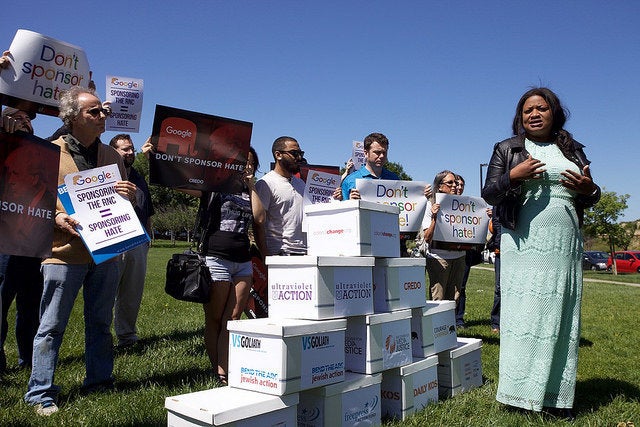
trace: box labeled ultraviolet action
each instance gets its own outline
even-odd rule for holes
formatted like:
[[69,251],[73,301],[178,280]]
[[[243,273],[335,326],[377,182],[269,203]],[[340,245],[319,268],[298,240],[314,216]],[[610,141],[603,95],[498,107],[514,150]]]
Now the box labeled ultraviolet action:
[[438,401],[438,356],[434,355],[423,359],[415,358],[411,364],[382,372],[383,377],[381,388],[382,410],[383,418],[396,418],[404,420],[413,413],[421,410],[430,403]]
[[372,275],[375,258],[370,257],[268,256],[265,261],[268,267],[268,310],[270,318],[292,318],[318,320],[369,314],[373,313],[373,282]]
[[366,426],[379,426],[381,422],[380,385],[382,378],[381,374],[367,375],[347,372],[343,382],[301,392],[298,407],[298,427],[330,427],[341,426],[345,427]]
[[411,310],[406,309],[390,313],[384,313],[362,316],[348,317],[347,322],[347,329],[345,335],[345,365],[347,370],[360,373],[371,374],[412,363],[412,353],[410,324]]
[[308,254],[318,256],[355,256],[400,257],[399,209],[395,206],[391,206],[359,200],[348,200],[338,203],[323,203],[310,205],[305,207],[305,223],[307,227],[307,236]]
[[320,321],[263,318],[232,321],[228,322],[227,327],[229,331],[229,364],[228,381],[230,386],[275,395],[282,395],[343,381],[345,368],[344,344],[345,340],[346,320],[342,319]]
[[247,427],[271,425],[286,426],[294,426],[296,422],[297,407],[299,396],[295,393],[284,396],[276,396],[239,389],[228,387],[229,386],[169,397],[165,398],[165,407],[168,411],[167,422],[168,427],[205,426]]
[[483,382],[482,377],[481,352],[482,340],[473,338],[457,338],[457,347],[438,353],[438,368],[439,390],[440,398],[444,398],[451,397],[481,386]]
[[425,272],[426,258],[376,258],[373,271],[374,293],[374,313],[387,312],[410,308],[417,308],[425,305],[426,288],[425,283]]
[[413,356],[424,358],[455,347],[457,336],[455,322],[455,301],[426,301],[424,307],[412,309],[411,331],[412,339]]

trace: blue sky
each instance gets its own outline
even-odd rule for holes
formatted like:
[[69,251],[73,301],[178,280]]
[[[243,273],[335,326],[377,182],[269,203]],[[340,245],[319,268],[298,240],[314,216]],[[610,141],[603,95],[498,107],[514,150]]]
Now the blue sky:
[[[133,137],[138,148],[150,134],[156,104],[253,122],[252,144],[257,150],[266,173],[271,156],[271,143],[282,134],[296,137],[311,164],[343,165],[350,154],[352,140],[362,140],[369,132],[382,132],[390,138],[390,160],[400,163],[415,180],[431,181],[438,171],[449,168],[465,176],[468,195],[479,195],[480,163],[487,163],[494,143],[510,136],[510,126],[517,100],[530,86],[545,85],[553,89],[572,113],[566,127],[586,147],[595,181],[607,190],[631,195],[623,220],[640,219],[640,194],[636,172],[640,167],[640,145],[634,135],[640,121],[638,102],[640,94],[640,2],[564,1],[266,1],[76,1],[56,2],[36,0],[17,7],[2,7],[0,42],[8,47],[17,29],[28,29],[84,48],[100,95],[104,99],[106,74],[143,79],[145,88],[141,130]],[[34,123],[37,135],[48,136],[60,125],[59,119],[40,116]],[[107,131],[102,138],[106,142],[115,134]]]

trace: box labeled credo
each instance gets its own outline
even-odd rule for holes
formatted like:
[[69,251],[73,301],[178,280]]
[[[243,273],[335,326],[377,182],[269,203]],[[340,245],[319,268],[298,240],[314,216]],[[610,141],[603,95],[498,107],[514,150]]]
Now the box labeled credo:
[[229,334],[229,364],[228,381],[230,386],[275,395],[282,395],[343,381],[345,368],[344,342],[345,338],[346,320],[340,319],[320,321],[262,318],[231,321],[227,323]]
[[355,256],[400,257],[399,208],[395,206],[391,206],[359,200],[348,200],[338,203],[322,203],[310,205],[304,208],[307,236],[308,254],[318,256]]
[[406,309],[390,313],[384,313],[362,316],[348,317],[347,322],[347,328],[345,338],[345,365],[347,370],[358,373],[371,374],[412,363],[411,333],[410,326],[411,310]]
[[455,324],[455,301],[426,301],[424,307],[412,309],[411,331],[412,339],[413,356],[424,358],[455,347],[457,342],[457,336]]
[[383,418],[396,418],[404,420],[413,413],[421,410],[430,403],[438,401],[438,356],[434,355],[423,359],[415,358],[411,364],[389,370],[383,372],[383,380],[381,386],[381,393]]
[[426,258],[416,258],[376,258],[373,272],[374,294],[374,313],[394,311],[404,309],[421,307],[425,305],[426,288],[425,283],[425,274]]
[[292,318],[317,320],[369,314],[373,313],[373,267],[375,259],[371,257],[268,256],[265,261],[268,267],[268,309],[270,318]]
[[298,407],[298,427],[373,426],[381,425],[380,387],[382,378],[381,374],[367,375],[347,372],[343,382],[301,392]]
[[165,407],[168,411],[167,422],[168,427],[205,426],[245,427],[262,426],[295,426],[296,421],[297,407],[299,396],[295,393],[284,396],[275,396],[234,388],[228,386],[165,398]]
[[445,398],[454,396],[464,392],[481,386],[483,382],[482,377],[481,352],[482,340],[473,338],[458,338],[456,347],[452,349],[438,353],[439,360],[438,365],[439,393],[441,398]]

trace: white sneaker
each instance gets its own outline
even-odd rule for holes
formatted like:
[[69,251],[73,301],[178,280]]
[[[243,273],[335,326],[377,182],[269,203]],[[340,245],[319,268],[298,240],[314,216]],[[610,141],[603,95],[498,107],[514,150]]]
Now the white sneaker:
[[49,401],[42,404],[39,404],[35,405],[35,410],[38,415],[43,416],[49,416],[58,411],[59,409],[57,405],[53,402]]

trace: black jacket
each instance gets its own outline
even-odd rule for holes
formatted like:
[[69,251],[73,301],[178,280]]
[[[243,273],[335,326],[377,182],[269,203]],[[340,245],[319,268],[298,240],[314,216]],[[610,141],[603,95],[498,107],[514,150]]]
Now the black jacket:
[[[493,213],[497,218],[502,226],[511,229],[515,229],[520,205],[520,198],[522,190],[521,183],[512,183],[509,177],[509,173],[511,169],[526,159],[529,153],[525,150],[524,135],[518,135],[495,144],[492,156],[488,168],[486,181],[482,191],[482,197],[489,204],[494,206]],[[579,225],[582,226],[585,208],[593,206],[599,200],[601,192],[599,186],[594,195],[577,195],[576,200],[576,210],[579,220]],[[574,163],[581,169],[590,163],[583,151],[583,145],[573,139],[574,146],[572,154],[568,159]]]

